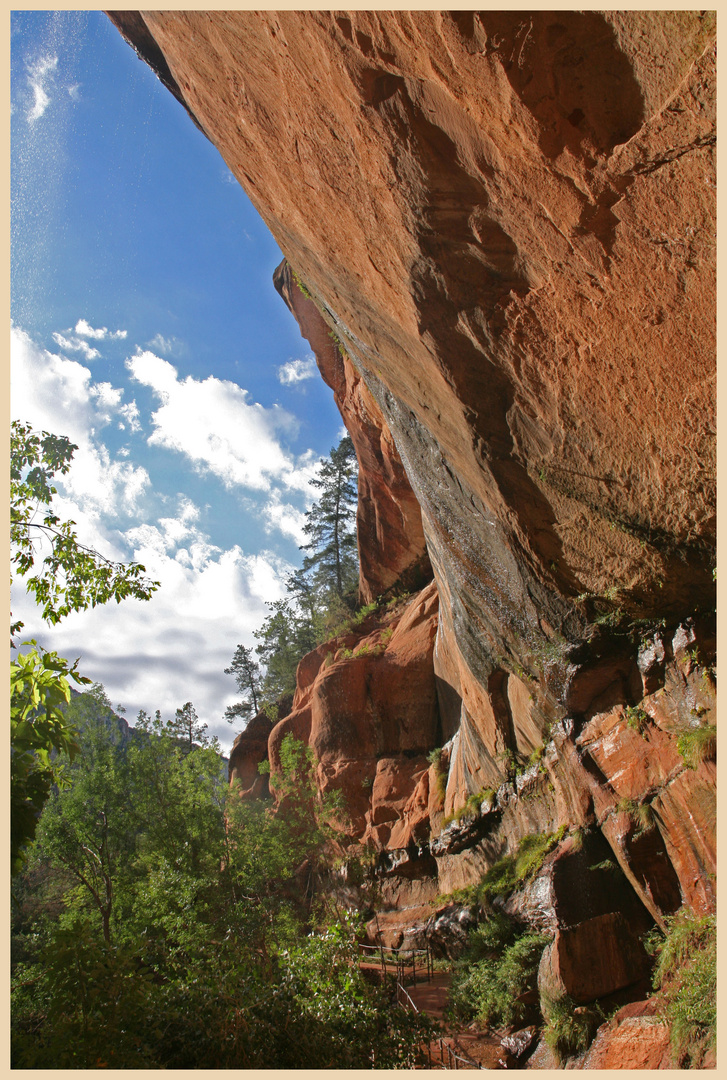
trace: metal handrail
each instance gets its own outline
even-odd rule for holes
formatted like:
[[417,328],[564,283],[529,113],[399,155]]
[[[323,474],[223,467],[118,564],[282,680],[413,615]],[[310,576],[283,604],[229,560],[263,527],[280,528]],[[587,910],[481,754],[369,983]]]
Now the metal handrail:
[[403,979],[407,968],[411,968],[412,980],[416,982],[417,969],[416,956],[425,956],[426,976],[427,981],[431,981],[434,974],[434,962],[430,946],[423,949],[405,949],[389,947],[381,945],[370,945],[359,943],[359,949],[364,952],[378,953],[380,957],[381,969],[386,972],[389,960],[384,954],[392,954],[396,967],[397,978]]
[[[444,1042],[442,1038],[438,1040],[440,1052],[441,1068],[457,1069],[460,1062],[467,1067],[481,1070],[486,1068],[481,1063],[455,1053],[449,1044]],[[448,1064],[444,1065],[444,1051],[447,1050],[447,1058]],[[431,1044],[429,1050],[429,1062],[436,1069],[431,1060]],[[451,1065],[454,1061],[454,1066]]]
[[389,947],[381,945],[369,945],[359,942],[359,948],[362,950],[380,951],[391,952],[398,954],[402,952],[421,954],[427,954],[431,951],[429,948],[419,949],[406,949]]
[[400,992],[404,995],[408,1003],[415,1012],[419,1015],[420,1011],[403,985],[396,979],[396,991],[397,1003],[401,1004],[399,997]]

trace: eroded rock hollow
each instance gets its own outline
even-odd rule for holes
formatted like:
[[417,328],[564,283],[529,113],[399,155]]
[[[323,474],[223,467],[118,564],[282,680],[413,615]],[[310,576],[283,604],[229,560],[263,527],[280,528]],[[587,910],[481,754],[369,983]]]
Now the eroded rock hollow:
[[[214,143],[286,253],[275,283],[312,347],[354,442],[360,465],[358,527],[362,600],[409,591],[411,599],[302,660],[292,712],[271,729],[267,745],[272,760],[286,730],[306,738],[318,756],[320,788],[342,787],[349,803],[351,840],[375,846],[385,869],[383,903],[392,909],[392,935],[409,933],[437,895],[474,880],[526,834],[580,826],[621,865],[643,917],[661,921],[685,902],[698,912],[714,909],[715,747],[688,761],[677,745],[680,736],[715,724],[715,19],[706,12],[184,12],[113,12],[110,17]],[[573,975],[594,945],[632,959],[601,972],[598,993],[642,974],[630,941],[639,920],[619,897],[562,915],[567,866],[582,858],[565,839],[546,874],[555,936],[548,974],[578,1000],[596,996]],[[260,722],[239,738],[230,767],[239,776],[266,751]]]

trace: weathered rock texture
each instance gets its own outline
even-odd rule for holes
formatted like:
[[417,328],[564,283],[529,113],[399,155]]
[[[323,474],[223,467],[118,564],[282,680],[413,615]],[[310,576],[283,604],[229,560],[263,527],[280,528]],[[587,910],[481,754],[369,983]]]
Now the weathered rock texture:
[[[437,894],[474,881],[524,835],[568,825],[602,837],[645,910],[659,922],[684,902],[701,912],[715,907],[715,771],[713,746],[688,766],[676,740],[714,721],[715,378],[715,17],[710,12],[153,12],[114,12],[110,16],[222,153],[286,254],[275,283],[310,342],[351,434],[360,463],[359,536],[362,598],[435,580],[401,609],[318,649],[301,663],[293,710],[269,734],[270,762],[287,730],[307,740],[317,753],[320,788],[342,787],[348,803],[348,836],[382,851],[384,907],[417,910]],[[579,998],[587,1000],[594,987],[638,977],[641,961],[620,972],[630,926],[611,908],[590,915],[593,937],[557,917],[549,977],[574,987],[583,952],[597,940],[612,952]],[[470,795],[486,795],[454,820]],[[434,746],[445,747],[435,766],[426,760]],[[411,937],[425,925],[412,913]]]

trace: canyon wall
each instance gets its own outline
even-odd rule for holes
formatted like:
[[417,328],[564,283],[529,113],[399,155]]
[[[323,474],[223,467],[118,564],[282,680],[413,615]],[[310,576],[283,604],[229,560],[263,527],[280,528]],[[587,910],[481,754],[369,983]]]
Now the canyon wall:
[[[425,910],[438,894],[475,880],[525,834],[580,828],[615,856],[645,913],[660,922],[685,902],[699,912],[713,910],[715,890],[715,17],[710,12],[184,12],[110,12],[110,17],[213,142],[267,223],[285,255],[275,283],[309,341],[354,442],[360,466],[358,526],[362,598],[413,594],[302,661],[292,711],[271,730],[267,747],[274,765],[282,734],[292,730],[315,748],[321,788],[342,787],[349,803],[348,838],[381,852],[384,906]],[[586,909],[582,941],[616,941],[627,952],[629,931],[612,911]],[[262,754],[259,726],[239,738],[230,765],[241,773]],[[554,860],[578,859],[566,842]]]

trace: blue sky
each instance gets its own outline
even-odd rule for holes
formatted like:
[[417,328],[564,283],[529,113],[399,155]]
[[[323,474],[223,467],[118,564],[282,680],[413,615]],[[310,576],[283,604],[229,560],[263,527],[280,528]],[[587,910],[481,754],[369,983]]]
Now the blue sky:
[[300,562],[301,524],[315,492],[308,484],[318,461],[341,438],[341,419],[292,317],[272,286],[272,273],[283,254],[218,153],[101,12],[13,12],[11,17],[12,297],[11,405],[13,417],[70,438],[80,447],[59,496],[59,511],[77,521],[79,537],[111,557],[141,560],[163,586],[149,603],[130,601],[70,617],[51,632],[25,597],[14,593],[14,614],[25,619],[26,633],[70,658],[81,657],[81,670],[103,684],[132,720],[140,707],[168,714],[190,699],[204,722],[229,746],[233,732],[223,719],[224,707],[235,700],[234,681],[223,673],[239,643],[254,645],[253,631],[266,618],[265,602],[284,595],[283,578]]

